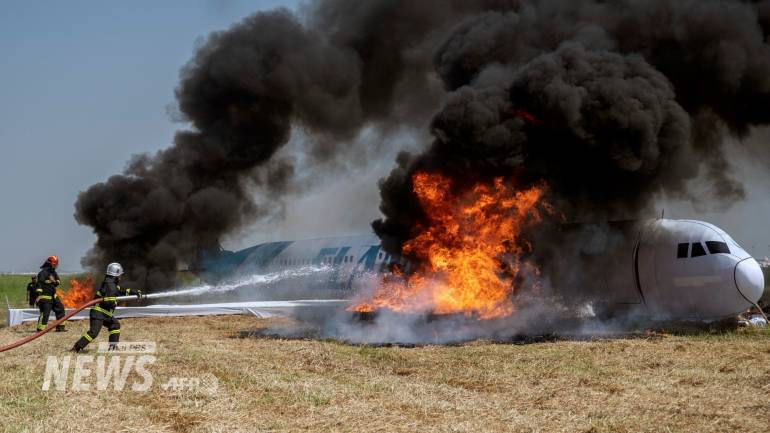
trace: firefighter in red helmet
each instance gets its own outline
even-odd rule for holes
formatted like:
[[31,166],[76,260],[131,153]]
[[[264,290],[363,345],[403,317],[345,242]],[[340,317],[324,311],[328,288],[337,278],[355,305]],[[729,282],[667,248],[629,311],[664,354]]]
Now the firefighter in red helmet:
[[[40,311],[40,315],[37,324],[37,330],[40,331],[46,328],[51,311],[55,313],[57,320],[61,318],[65,315],[65,310],[61,301],[56,292],[57,287],[60,285],[60,280],[56,269],[59,263],[58,256],[49,256],[43,264],[40,271],[37,276],[36,301]],[[63,323],[56,326],[56,332],[65,332],[65,327]]]

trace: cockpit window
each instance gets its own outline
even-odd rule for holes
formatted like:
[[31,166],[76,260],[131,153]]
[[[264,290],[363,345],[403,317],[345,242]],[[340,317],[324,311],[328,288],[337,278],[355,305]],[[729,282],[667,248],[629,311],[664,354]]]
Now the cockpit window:
[[705,241],[706,245],[708,249],[711,254],[723,253],[728,254],[730,253],[728,246],[725,242],[715,241]]
[[680,243],[678,244],[677,253],[677,258],[687,258],[688,256],[689,243]]
[[695,257],[702,256],[707,254],[703,246],[700,242],[696,242],[692,244],[692,246],[691,257]]

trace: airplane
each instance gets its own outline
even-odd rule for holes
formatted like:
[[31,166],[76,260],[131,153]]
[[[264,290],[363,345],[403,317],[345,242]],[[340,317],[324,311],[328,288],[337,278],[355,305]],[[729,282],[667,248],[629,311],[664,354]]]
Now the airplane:
[[[373,234],[366,234],[288,241],[282,241],[262,243],[236,252],[221,250],[212,254],[205,254],[191,271],[195,273],[204,281],[213,284],[229,281],[257,274],[268,274],[273,275],[288,274],[297,277],[285,283],[284,292],[272,289],[271,294],[280,298],[298,296],[321,298],[348,298],[352,296],[357,282],[361,275],[370,275],[382,272],[395,263],[406,264],[402,259],[388,253],[381,248],[379,238]],[[291,270],[305,270],[309,276],[302,284],[310,286],[303,290],[296,287],[304,273]],[[317,274],[318,278],[311,278]]]
[[[765,290],[765,280],[759,264],[723,230],[710,223],[694,220],[679,220],[659,218],[594,224],[567,224],[561,234],[562,242],[549,243],[560,249],[560,259],[543,264],[543,275],[551,275],[549,282],[564,297],[580,302],[592,300],[609,310],[626,311],[655,320],[687,320],[714,321],[736,316],[756,304]],[[384,272],[394,263],[410,266],[401,258],[382,250],[379,238],[373,234],[263,243],[236,252],[222,251],[202,258],[197,266],[200,277],[207,282],[222,281],[240,276],[273,273],[296,269],[322,267],[327,270],[322,279],[309,281],[307,289],[317,297],[353,297],[356,292],[356,282],[364,276]]]

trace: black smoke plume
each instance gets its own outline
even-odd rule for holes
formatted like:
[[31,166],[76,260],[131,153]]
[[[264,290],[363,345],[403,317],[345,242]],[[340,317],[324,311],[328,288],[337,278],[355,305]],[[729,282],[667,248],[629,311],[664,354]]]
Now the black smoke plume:
[[111,261],[122,261],[134,279],[156,288],[170,283],[179,264],[193,262],[200,251],[215,248],[221,237],[271,212],[297,175],[293,159],[280,152],[297,128],[311,137],[302,150],[313,162],[324,163],[356,152],[353,138],[365,127],[388,128],[405,122],[419,127],[428,122],[434,139],[421,154],[401,154],[391,175],[380,183],[384,218],[372,224],[387,248],[396,253],[423,217],[411,189],[411,175],[418,170],[436,171],[454,178],[458,188],[499,175],[521,184],[547,181],[553,204],[572,220],[629,217],[646,211],[658,193],[693,198],[687,184],[695,178],[709,181],[711,196],[725,202],[742,198],[743,188],[730,177],[724,149],[726,135],[744,137],[753,126],[770,122],[770,54],[767,46],[770,11],[767,1],[752,2],[717,0],[590,1],[460,0],[334,0],[310,2],[297,15],[285,10],[255,13],[230,29],[210,35],[182,71],[177,93],[179,111],[192,127],[178,133],[172,146],[153,156],[136,156],[123,172],[82,192],[76,204],[76,220],[93,228],[98,240],[82,264],[96,269]]
[[[744,137],[752,127],[770,122],[770,72],[770,48],[767,43],[768,2],[756,4],[737,1],[522,1],[507,9],[470,14],[452,30],[434,54],[434,66],[449,93],[446,103],[433,119],[430,129],[434,139],[426,151],[417,155],[401,154],[391,175],[381,183],[383,218],[372,225],[394,253],[424,220],[412,193],[411,177],[417,170],[436,171],[452,177],[459,188],[499,176],[524,185],[546,180],[554,206],[570,221],[610,220],[650,216],[651,206],[660,194],[698,200],[713,199],[725,204],[743,198],[743,187],[731,177],[725,154],[726,136]],[[692,179],[705,180],[711,197],[695,197],[688,186]]]
[[[179,265],[194,263],[201,251],[215,250],[221,237],[271,212],[296,175],[293,159],[279,155],[279,150],[290,140],[293,128],[300,128],[312,137],[303,149],[309,158],[319,163],[335,159],[343,150],[355,154],[350,141],[364,125],[385,128],[396,122],[417,122],[435,108],[431,69],[432,37],[467,13],[484,9],[483,5],[461,1],[376,1],[339,0],[310,3],[302,17],[284,9],[253,14],[228,30],[211,34],[183,69],[176,93],[180,115],[192,126],[177,133],[172,146],[154,155],[136,155],[122,173],[82,191],[75,205],[77,222],[92,227],[98,241],[81,262],[88,269],[101,269],[112,260],[122,262],[132,282],[158,288],[171,284]],[[257,191],[264,201],[256,202]]]

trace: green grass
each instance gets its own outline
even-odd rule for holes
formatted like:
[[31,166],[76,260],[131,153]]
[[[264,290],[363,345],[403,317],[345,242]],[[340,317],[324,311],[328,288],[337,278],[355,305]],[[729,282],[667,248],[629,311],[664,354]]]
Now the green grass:
[[17,308],[28,307],[26,287],[32,275],[4,274],[0,274],[0,328],[7,327],[7,305]]
[[11,307],[21,307],[27,305],[27,297],[26,286],[30,281],[31,275],[0,274],[0,301],[5,308],[6,304],[6,296]]

